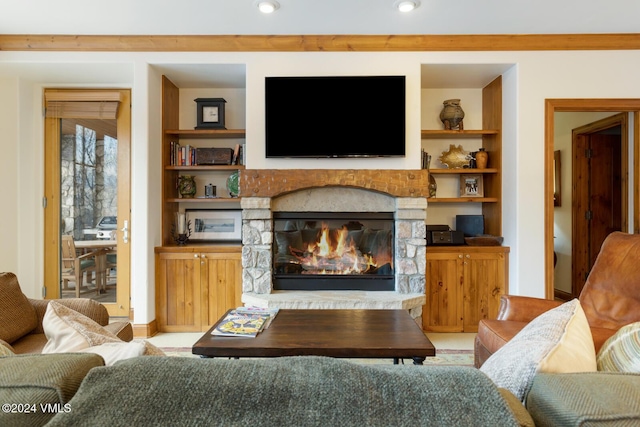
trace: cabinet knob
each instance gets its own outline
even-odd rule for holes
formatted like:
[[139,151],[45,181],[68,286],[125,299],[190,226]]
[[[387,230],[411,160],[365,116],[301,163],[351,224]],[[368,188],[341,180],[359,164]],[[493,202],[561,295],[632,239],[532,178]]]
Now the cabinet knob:
[[206,256],[205,254],[201,254],[201,258],[203,259],[207,257]]
[[199,254],[194,254],[194,258],[198,258],[199,256]]
[[469,256],[471,255],[467,254],[464,256],[468,259],[471,257]]
[[463,258],[462,254],[459,254],[458,256],[461,260]]

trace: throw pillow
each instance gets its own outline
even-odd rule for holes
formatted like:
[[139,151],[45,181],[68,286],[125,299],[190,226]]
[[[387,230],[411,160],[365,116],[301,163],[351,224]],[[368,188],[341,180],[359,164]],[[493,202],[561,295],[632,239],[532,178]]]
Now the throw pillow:
[[13,351],[8,347],[2,344],[2,342],[0,342],[0,357],[10,356],[14,355]]
[[0,339],[8,343],[12,343],[35,329],[38,325],[38,321],[35,309],[28,299],[21,291],[18,280],[15,274],[6,272],[0,274]]
[[144,340],[135,340],[131,342],[124,342],[103,327],[86,316],[52,300],[48,305],[43,321],[43,329],[48,340],[41,353],[84,352],[97,353],[103,357],[106,365],[110,365],[119,360],[142,355],[165,355],[163,351]]
[[84,315],[55,301],[51,301],[48,305],[43,320],[43,330],[48,340],[41,353],[50,353],[73,352],[83,350],[89,347],[103,344],[109,342],[122,342],[116,335],[110,332],[91,319]]
[[518,333],[515,337],[496,352],[479,369],[492,379],[497,386],[508,389],[524,403],[532,384],[534,376],[539,372],[556,373],[589,372],[596,370],[595,348],[588,322],[579,301],[575,299],[542,314],[533,320]]
[[597,367],[598,371],[628,372],[640,373],[640,322],[635,322],[621,328],[611,337],[604,343],[597,356]]
[[134,340],[130,342],[109,342],[99,345],[90,347],[79,351],[85,353],[94,353],[102,356],[106,366],[112,365],[118,361],[140,356],[164,356],[166,355],[162,350],[145,340]]
[[96,346],[90,347],[80,351],[84,353],[94,353],[100,355],[104,360],[106,366],[109,366],[120,360],[128,359],[134,357],[143,356],[145,349],[144,343],[132,341],[133,342],[110,342]]

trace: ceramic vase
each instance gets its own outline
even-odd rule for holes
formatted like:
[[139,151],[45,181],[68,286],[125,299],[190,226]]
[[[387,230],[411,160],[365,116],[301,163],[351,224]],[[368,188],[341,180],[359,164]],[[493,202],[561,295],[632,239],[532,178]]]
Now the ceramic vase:
[[460,106],[460,99],[451,99],[443,101],[444,106],[439,116],[444,125],[445,130],[463,130],[463,119],[465,115],[464,111]]
[[477,151],[475,157],[476,163],[476,167],[479,169],[483,169],[487,168],[488,160],[488,154],[485,150],[484,148],[480,148],[478,152]]
[[196,184],[193,176],[189,175],[183,175],[178,178],[178,191],[182,198],[193,198],[196,193]]

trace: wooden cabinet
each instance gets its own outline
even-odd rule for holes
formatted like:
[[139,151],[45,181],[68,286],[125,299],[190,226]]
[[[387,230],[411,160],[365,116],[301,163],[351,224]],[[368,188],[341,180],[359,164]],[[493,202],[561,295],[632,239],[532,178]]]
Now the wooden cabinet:
[[[164,75],[162,81],[162,143],[159,148],[162,152],[162,191],[161,195],[162,211],[162,246],[155,248],[156,319],[158,330],[165,332],[196,332],[205,331],[227,310],[241,305],[242,286],[241,244],[205,244],[189,242],[187,246],[176,246],[174,239],[175,214],[190,209],[240,209],[239,198],[230,198],[225,185],[229,175],[240,169],[244,169],[244,165],[233,164],[195,165],[178,165],[172,155],[172,143],[204,148],[230,148],[245,141],[245,129],[185,129],[180,127],[180,89]],[[177,182],[180,175],[194,175],[200,182],[196,187],[196,198],[181,198],[178,192]],[[219,182],[216,198],[204,198],[204,185],[212,181]],[[194,114],[193,123],[197,120]]]
[[241,305],[242,286],[241,249],[240,245],[221,245],[217,246],[164,247],[156,247],[156,318],[158,330],[162,332],[193,332],[206,331],[227,310]]
[[498,312],[500,297],[508,291],[508,258],[509,248],[500,246],[492,247],[482,247],[462,246],[440,247],[429,246],[427,250],[426,281],[426,303],[423,308],[423,329],[427,331],[442,332],[477,332],[479,319],[495,318]]
[[[484,234],[502,236],[502,80],[500,75],[481,89],[481,104],[482,124],[481,129],[449,130],[421,130],[422,148],[433,155],[430,172],[439,184],[436,196],[428,199],[427,220],[428,224],[446,224],[454,227],[456,215],[482,215],[484,220]],[[426,257],[426,303],[423,309],[423,329],[427,331],[444,332],[477,332],[479,319],[497,317],[500,297],[508,291],[508,247],[452,246],[428,246]],[[466,152],[482,148],[489,154],[489,166],[484,169],[459,168],[453,169],[434,167],[435,160],[443,147],[451,144],[460,145]],[[461,197],[459,184],[462,174],[482,176],[483,195]],[[455,94],[455,84],[450,91]]]

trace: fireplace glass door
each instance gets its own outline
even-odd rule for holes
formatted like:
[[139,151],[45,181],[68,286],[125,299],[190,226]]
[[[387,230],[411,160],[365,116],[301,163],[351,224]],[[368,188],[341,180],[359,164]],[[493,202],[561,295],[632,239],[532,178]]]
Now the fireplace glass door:
[[394,273],[394,228],[393,213],[387,212],[377,213],[333,212],[274,212],[273,268],[273,281],[275,290],[350,290],[391,291],[395,290]]

